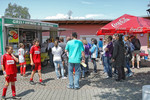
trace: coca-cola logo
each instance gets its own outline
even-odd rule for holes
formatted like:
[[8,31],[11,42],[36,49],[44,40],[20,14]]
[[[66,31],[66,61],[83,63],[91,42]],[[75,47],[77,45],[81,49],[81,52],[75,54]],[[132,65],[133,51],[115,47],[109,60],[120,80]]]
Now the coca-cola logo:
[[133,32],[143,32],[143,28],[141,27],[137,28],[132,28],[128,31]]
[[119,21],[115,23],[110,24],[113,26],[111,27],[117,28],[130,20],[130,19],[124,17],[124,18],[119,19]]

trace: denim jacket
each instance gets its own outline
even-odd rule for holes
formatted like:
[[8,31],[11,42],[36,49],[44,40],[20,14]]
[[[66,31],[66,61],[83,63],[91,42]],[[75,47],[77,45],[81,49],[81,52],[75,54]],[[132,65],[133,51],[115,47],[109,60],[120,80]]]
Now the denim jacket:
[[90,50],[91,54],[91,58],[97,58],[98,56],[98,48],[94,43]]

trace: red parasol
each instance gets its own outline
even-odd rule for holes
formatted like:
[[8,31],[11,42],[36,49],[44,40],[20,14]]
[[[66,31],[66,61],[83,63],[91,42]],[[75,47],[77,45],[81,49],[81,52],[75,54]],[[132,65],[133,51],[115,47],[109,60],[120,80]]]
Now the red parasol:
[[132,15],[124,14],[124,15],[109,23],[100,29],[98,30],[97,35],[111,35],[115,33],[130,33],[135,34],[142,33],[146,33],[150,32],[150,20],[139,17],[133,16]]

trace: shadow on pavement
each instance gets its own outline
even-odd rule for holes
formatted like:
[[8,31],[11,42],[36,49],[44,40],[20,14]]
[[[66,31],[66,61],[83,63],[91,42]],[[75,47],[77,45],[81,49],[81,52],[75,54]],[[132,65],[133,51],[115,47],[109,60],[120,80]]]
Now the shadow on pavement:
[[51,80],[54,80],[54,78],[49,78],[42,81],[45,83],[46,83]]
[[50,64],[46,65],[48,66],[42,67],[42,73],[44,74],[49,73],[55,71],[55,68],[51,67],[50,68]]
[[[102,90],[101,92],[96,94],[95,96],[94,94],[94,97],[98,97],[103,100],[103,99],[106,100],[141,100],[142,98],[142,87],[143,85],[147,85],[150,84],[150,83],[149,79],[150,71],[148,72],[141,72],[137,73],[131,77],[129,77],[125,80],[121,82],[116,82],[114,77],[112,78],[106,79],[101,77],[101,75],[99,74],[92,75],[92,76],[85,79],[81,80],[80,85],[82,88],[84,85],[88,85],[94,87],[100,88]],[[100,73],[102,73],[101,71]],[[105,92],[102,92],[103,91]]]
[[31,92],[35,92],[34,89],[30,89],[28,90],[27,90],[17,95],[17,96],[22,97],[20,96],[24,96],[31,93]]

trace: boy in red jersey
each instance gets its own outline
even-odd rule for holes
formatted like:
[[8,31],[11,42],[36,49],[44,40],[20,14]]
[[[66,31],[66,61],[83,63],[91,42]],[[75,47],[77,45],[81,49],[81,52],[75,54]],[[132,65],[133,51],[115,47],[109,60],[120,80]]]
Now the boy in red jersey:
[[6,46],[5,48],[6,52],[7,53],[3,55],[1,59],[1,64],[4,76],[5,76],[5,86],[4,86],[1,100],[6,100],[5,95],[6,97],[6,92],[9,85],[10,82],[11,84],[11,86],[13,99],[21,99],[21,98],[16,96],[15,83],[16,80],[17,82],[17,69],[16,62],[18,62],[18,58],[17,58],[12,54],[13,52],[13,48],[10,46]]
[[34,75],[37,70],[38,70],[39,78],[39,82],[41,85],[45,85],[42,80],[41,67],[41,53],[39,44],[39,40],[37,39],[34,40],[34,45],[31,47],[30,54],[31,66],[33,67],[34,66],[33,70],[32,71],[30,80],[30,84],[33,85],[35,84],[33,80]]

